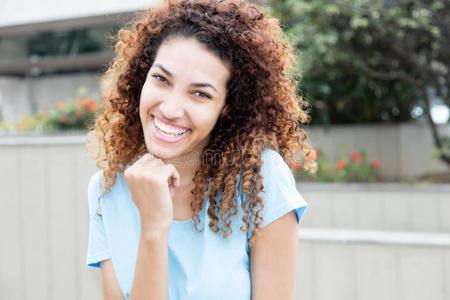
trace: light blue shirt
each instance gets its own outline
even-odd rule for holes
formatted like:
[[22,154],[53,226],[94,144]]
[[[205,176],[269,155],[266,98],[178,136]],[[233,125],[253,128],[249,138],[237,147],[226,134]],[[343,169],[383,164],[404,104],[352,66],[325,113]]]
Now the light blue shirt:
[[[251,300],[251,289],[248,241],[253,225],[248,232],[240,231],[243,213],[240,203],[246,199],[239,186],[239,191],[236,195],[238,213],[231,218],[232,234],[223,239],[223,233],[214,233],[208,226],[210,219],[206,212],[210,201],[206,201],[199,215],[200,221],[198,228],[205,228],[200,233],[193,230],[193,220],[179,221],[174,220],[169,231],[168,250],[169,300],[233,299],[238,300]],[[111,259],[120,288],[124,296],[128,299],[134,275],[140,232],[140,216],[137,208],[130,196],[130,192],[122,173],[118,174],[117,180],[109,193],[100,199],[101,218],[96,215],[99,205],[97,199],[101,193],[102,169],[92,176],[88,188],[88,197],[90,217],[89,235],[86,264],[99,269],[101,260]],[[264,193],[264,208],[259,214],[263,217],[262,228],[294,209],[299,222],[308,205],[296,189],[293,175],[283,158],[273,149],[264,149],[261,154],[263,162],[260,172],[263,177]],[[222,194],[220,190],[216,198],[217,204]]]

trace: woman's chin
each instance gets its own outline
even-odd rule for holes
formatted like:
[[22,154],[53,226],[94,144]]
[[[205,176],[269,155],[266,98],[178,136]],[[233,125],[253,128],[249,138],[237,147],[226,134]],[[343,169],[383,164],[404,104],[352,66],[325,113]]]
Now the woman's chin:
[[182,154],[179,150],[180,149],[169,149],[155,145],[150,145],[152,146],[146,148],[149,150],[149,153],[158,158],[162,160],[172,160],[178,157]]

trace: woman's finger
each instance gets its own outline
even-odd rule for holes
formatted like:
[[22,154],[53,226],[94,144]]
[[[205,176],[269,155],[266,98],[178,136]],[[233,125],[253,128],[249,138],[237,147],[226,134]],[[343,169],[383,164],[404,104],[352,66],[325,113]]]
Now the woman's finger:
[[172,171],[171,177],[172,183],[174,187],[178,187],[180,184],[180,176],[175,166],[171,164],[166,165],[169,166],[170,166]]
[[140,168],[147,165],[149,163],[157,159],[157,158],[149,153],[145,153],[133,163],[133,167],[136,168]]

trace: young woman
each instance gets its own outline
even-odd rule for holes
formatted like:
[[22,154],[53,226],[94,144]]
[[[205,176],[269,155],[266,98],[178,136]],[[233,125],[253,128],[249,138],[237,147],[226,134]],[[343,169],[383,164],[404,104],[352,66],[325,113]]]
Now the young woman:
[[306,141],[307,134],[300,125],[308,122],[307,103],[295,94],[296,84],[286,75],[295,59],[276,19],[264,16],[256,7],[240,0],[170,1],[161,6],[150,10],[127,29],[121,29],[116,47],[117,56],[104,77],[104,107],[88,137],[88,146],[97,145],[93,155],[100,170],[91,178],[88,188],[90,220],[87,265],[101,268],[104,299],[254,299],[293,299],[298,247],[298,223],[308,205],[296,189],[292,170],[296,162],[314,174],[316,168],[315,153]]

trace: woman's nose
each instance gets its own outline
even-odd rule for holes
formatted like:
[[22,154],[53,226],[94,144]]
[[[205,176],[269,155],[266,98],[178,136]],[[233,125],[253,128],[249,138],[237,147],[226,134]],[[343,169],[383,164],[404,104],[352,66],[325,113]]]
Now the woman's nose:
[[180,118],[182,117],[184,113],[184,109],[182,101],[181,102],[182,98],[178,93],[173,92],[169,94],[163,99],[163,100],[160,106],[160,109],[165,118],[169,119],[173,119]]

